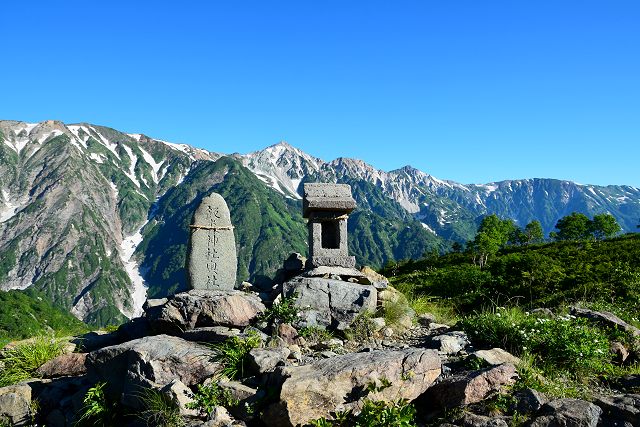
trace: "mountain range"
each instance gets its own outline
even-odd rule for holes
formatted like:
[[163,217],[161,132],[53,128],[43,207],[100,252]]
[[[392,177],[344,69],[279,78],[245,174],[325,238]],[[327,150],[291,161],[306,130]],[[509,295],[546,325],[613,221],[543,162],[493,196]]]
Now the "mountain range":
[[337,182],[350,184],[359,208],[349,218],[349,246],[358,263],[379,267],[391,259],[418,258],[427,252],[448,250],[452,242],[472,240],[482,216],[494,213],[523,225],[537,218],[547,233],[552,230],[558,219],[574,211],[590,215],[606,212],[613,214],[625,231],[635,231],[640,217],[640,189],[628,185],[598,186],[551,179],[526,179],[467,185],[439,179],[409,166],[389,172],[381,171],[358,159],[340,158],[326,162],[283,142],[249,154],[223,154],[89,124],[67,124],[57,121],[34,123],[0,120],[0,290],[33,288],[86,322],[98,325],[112,324],[139,314],[146,296],[160,297],[185,288],[186,282],[184,267],[189,221],[201,198],[215,190],[227,199],[236,232],[238,259],[238,282],[245,280],[267,286],[289,252],[307,252],[307,233],[301,213],[301,191],[303,182]]

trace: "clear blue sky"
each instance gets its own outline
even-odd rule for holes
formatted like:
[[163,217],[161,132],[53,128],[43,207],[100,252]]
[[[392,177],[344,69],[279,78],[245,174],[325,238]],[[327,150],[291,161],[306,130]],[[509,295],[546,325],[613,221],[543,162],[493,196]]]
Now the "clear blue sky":
[[640,1],[305,1],[184,1],[83,1],[5,1],[0,12],[0,118],[30,121],[56,119],[68,122],[90,122],[221,152],[250,152],[283,140],[327,161],[340,156],[360,158],[387,171],[408,164],[439,177],[469,184],[513,178],[547,177],[574,180],[583,183],[640,185]]

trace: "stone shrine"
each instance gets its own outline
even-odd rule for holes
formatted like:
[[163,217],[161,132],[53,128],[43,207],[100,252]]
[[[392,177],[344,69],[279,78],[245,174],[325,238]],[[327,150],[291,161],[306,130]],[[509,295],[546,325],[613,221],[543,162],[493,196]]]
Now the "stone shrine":
[[237,259],[234,232],[231,222],[229,209],[223,197],[217,193],[213,193],[204,198],[194,214],[190,227],[190,235],[187,259],[188,285],[189,289],[220,290],[229,290],[234,289],[236,281],[237,265]]
[[304,183],[303,216],[308,219],[309,241],[309,262],[311,267],[318,267],[322,266],[351,268],[355,268],[355,257],[348,255],[347,232],[347,224],[348,214],[355,209],[356,203],[351,194],[351,188],[348,184]]

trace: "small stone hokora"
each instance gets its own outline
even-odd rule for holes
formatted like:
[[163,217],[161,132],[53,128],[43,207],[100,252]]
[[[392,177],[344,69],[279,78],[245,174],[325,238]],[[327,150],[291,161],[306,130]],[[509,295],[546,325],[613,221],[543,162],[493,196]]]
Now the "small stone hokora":
[[213,193],[204,198],[194,213],[190,228],[190,235],[187,258],[188,288],[193,289],[218,290],[230,290],[235,287],[237,270],[237,260],[234,231],[231,222],[229,209],[223,197],[217,193]]

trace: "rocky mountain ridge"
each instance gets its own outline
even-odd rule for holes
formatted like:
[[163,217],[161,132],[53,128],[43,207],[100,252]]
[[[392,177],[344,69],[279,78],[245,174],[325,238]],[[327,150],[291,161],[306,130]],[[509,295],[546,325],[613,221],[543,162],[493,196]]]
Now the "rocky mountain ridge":
[[543,179],[508,181],[483,185],[464,185],[436,178],[409,166],[390,172],[380,171],[360,160],[340,158],[327,163],[283,142],[246,155],[234,154],[230,156],[90,124],[67,125],[54,120],[35,124],[13,121],[0,122],[0,290],[34,287],[82,320],[97,324],[116,323],[140,313],[146,293],[160,297],[184,288],[184,258],[188,222],[200,199],[213,190],[222,194],[230,205],[237,234],[239,279],[268,282],[288,253],[306,251],[306,231],[300,213],[300,185],[311,180],[350,183],[359,207],[349,220],[349,248],[359,263],[380,266],[390,259],[416,258],[428,251],[445,249],[447,240],[465,241],[473,237],[480,216],[491,213],[513,218],[521,224],[537,218],[548,232],[559,218],[575,210],[589,214],[607,211],[613,214],[627,231],[635,230],[640,211],[640,189],[628,186],[584,186],[566,181]]

